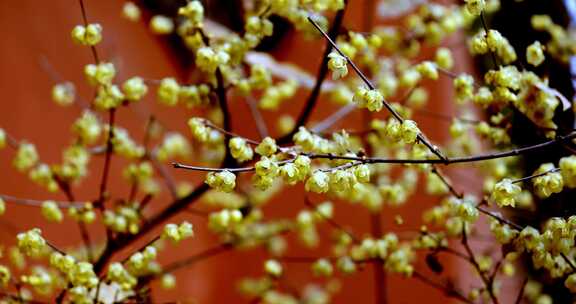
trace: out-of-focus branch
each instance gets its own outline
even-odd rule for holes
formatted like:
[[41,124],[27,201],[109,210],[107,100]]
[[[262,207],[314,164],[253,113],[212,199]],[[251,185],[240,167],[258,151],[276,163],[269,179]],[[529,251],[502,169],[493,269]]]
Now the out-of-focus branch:
[[[328,56],[332,50],[332,44],[327,40],[326,46],[317,75],[315,84],[307,99],[304,107],[298,117],[294,128],[288,133],[277,140],[278,144],[284,144],[290,142],[293,136],[298,130],[299,126],[304,126],[310,117],[315,108],[322,89],[322,84],[327,75],[329,70],[328,67],[329,58]],[[337,12],[327,35],[335,41],[342,25],[347,5],[347,1],[344,1],[344,8],[343,8]]]

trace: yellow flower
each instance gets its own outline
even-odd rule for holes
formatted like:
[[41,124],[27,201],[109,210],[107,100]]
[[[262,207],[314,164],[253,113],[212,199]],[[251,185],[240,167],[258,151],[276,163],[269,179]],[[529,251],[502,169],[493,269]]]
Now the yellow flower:
[[207,177],[205,182],[211,187],[224,192],[232,192],[236,185],[236,176],[230,171],[225,170],[216,173],[212,172],[208,173]]
[[319,193],[324,193],[328,191],[329,189],[329,181],[330,179],[327,173],[317,170],[312,175],[307,181],[305,185],[306,192],[307,191],[309,191]]
[[28,256],[40,256],[44,251],[46,247],[46,242],[41,234],[41,230],[37,228],[28,231],[17,235],[18,247],[21,252]]
[[483,10],[485,9],[486,5],[485,0],[465,0],[465,5],[466,11],[472,15],[476,16],[480,15]]
[[332,72],[332,78],[335,80],[345,77],[348,73],[347,63],[346,58],[342,56],[338,53],[333,51],[327,56],[330,58],[328,63],[328,67]]
[[282,266],[278,261],[274,260],[267,260],[264,265],[264,268],[267,274],[272,275],[270,276],[278,277],[282,275]]
[[150,23],[150,28],[153,33],[162,35],[171,34],[174,29],[174,23],[172,19],[168,17],[160,15],[156,15],[151,18]]
[[528,46],[526,52],[526,58],[527,62],[534,66],[538,66],[543,63],[545,59],[544,52],[545,47],[538,41],[535,41],[535,42]]
[[52,89],[52,99],[59,105],[63,106],[67,106],[71,105],[74,101],[75,97],[75,90],[74,85],[70,82],[66,82],[64,83],[56,84]]
[[521,188],[517,185],[512,183],[513,182],[509,179],[506,178],[495,184],[493,190],[491,194],[491,200],[495,202],[500,207],[508,206],[515,207],[515,197],[521,192]]
[[42,212],[43,216],[49,221],[52,222],[61,222],[63,219],[63,215],[59,208],[59,207],[56,202],[52,201],[44,201],[42,204]]

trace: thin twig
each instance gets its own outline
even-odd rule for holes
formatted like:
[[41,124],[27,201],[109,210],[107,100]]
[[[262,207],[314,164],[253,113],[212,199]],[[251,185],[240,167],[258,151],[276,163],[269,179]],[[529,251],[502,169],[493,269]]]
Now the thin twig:
[[470,259],[470,261],[473,266],[483,282],[485,286],[489,296],[494,304],[498,304],[499,302],[494,292],[493,283],[488,277],[487,279],[485,272],[481,268],[468,242],[467,236],[466,225],[464,225],[462,229],[462,242],[461,242],[465,249]]
[[251,96],[246,96],[248,97],[244,98],[245,102],[248,106],[254,119],[257,129],[261,138],[263,138],[269,136],[269,132],[265,121],[263,117],[261,112],[259,110],[253,97]]
[[439,170],[436,166],[432,166],[431,172],[437,176],[440,180],[448,189],[451,194],[460,199],[464,197],[463,193],[457,191],[454,187],[449,181]]
[[310,201],[307,196],[306,197],[305,195],[304,202],[307,206],[313,210],[329,224],[337,230],[341,231],[348,235],[352,239],[354,243],[360,243],[360,239],[353,234],[331,218],[326,216],[320,212],[317,211],[317,205]]
[[[489,29],[486,22],[484,13],[483,10],[480,14],[480,19],[483,27],[487,36],[489,32]],[[489,45],[488,45],[491,56],[494,66],[497,67],[499,66],[498,61],[496,56]],[[488,40],[486,37],[486,43],[488,44]]]
[[115,109],[113,108],[109,110],[109,125],[108,136],[106,146],[106,150],[104,166],[103,172],[100,185],[100,192],[99,197],[97,201],[97,207],[103,210],[103,205],[105,200],[107,183],[109,174],[112,153],[113,149],[114,126],[115,120]]
[[159,173],[161,176],[170,194],[173,199],[177,199],[178,195],[176,187],[176,183],[172,175],[168,171],[163,164],[159,162],[156,156],[156,151],[154,151],[150,154],[149,158],[152,164]]
[[[255,171],[255,167],[251,166],[247,167],[241,167],[219,168],[209,167],[195,166],[187,165],[175,162],[172,162],[172,166],[177,169],[183,169],[195,171],[210,172],[218,172],[227,171],[231,172],[236,173],[250,172]],[[275,163],[279,166],[289,163],[294,162],[295,158],[285,160],[276,162]]]
[[[17,198],[13,196],[8,195],[0,194],[0,198],[8,202],[9,202],[21,205],[32,206],[37,207],[41,207],[45,201],[29,199]],[[63,209],[72,208],[80,208],[82,207],[87,203],[83,202],[68,202],[54,201],[58,207]]]
[[[448,165],[462,163],[469,163],[516,156],[527,154],[576,138],[576,131],[564,136],[560,136],[553,140],[533,145],[500,152],[489,153],[469,156],[447,158],[446,160],[436,159],[400,159],[357,156],[352,156],[329,154],[300,153],[314,159],[345,160],[355,161],[355,162],[342,165],[337,169],[343,169],[362,164],[378,164],[382,163],[389,164],[431,164]],[[179,163],[173,163],[174,168],[182,168],[192,170],[211,172],[217,172],[225,170],[239,172],[247,172],[254,171],[254,167],[228,168],[222,168],[200,167],[184,165]],[[449,187],[454,195],[461,197],[460,193]],[[439,174],[438,169],[433,167],[433,173]],[[288,162],[293,160],[288,160],[277,163]],[[440,177],[446,183],[447,179]]]
[[142,278],[139,282],[139,285],[146,285],[151,281],[162,276],[162,275],[170,273],[182,268],[192,265],[208,258],[213,257],[226,252],[234,248],[234,246],[228,243],[223,243],[216,246],[207,249],[201,252],[191,256],[187,258],[170,264],[164,267],[161,273]]
[[[140,252],[144,250],[149,246],[153,244],[161,238],[160,236],[157,236],[155,237],[146,243],[134,252]],[[130,255],[124,258],[121,262],[122,263],[124,263],[130,259],[133,254]]]
[[419,280],[424,283],[434,288],[444,292],[445,295],[456,299],[464,303],[474,304],[474,302],[470,300],[463,295],[452,287],[446,286],[440,283],[431,280],[428,276],[424,275],[417,271],[414,271],[411,277]]
[[519,183],[524,181],[529,180],[543,176],[548,175],[546,174],[557,172],[561,170],[560,168],[553,168],[551,169],[541,173],[528,176],[511,181],[511,183]]
[[[88,26],[88,21],[86,12],[84,2],[83,0],[79,0],[83,21],[85,27]],[[95,46],[93,45],[90,46],[90,47],[92,55],[96,64],[97,64],[100,62],[97,50]]]
[[323,33],[330,38],[326,45],[318,71],[315,84],[307,99],[304,107],[298,117],[294,128],[287,134],[276,140],[280,144],[284,144],[292,140],[293,135],[297,132],[300,126],[304,126],[310,117],[315,108],[321,92],[323,82],[328,74],[329,69],[328,68],[329,57],[328,56],[332,50],[331,39],[336,40],[343,22],[348,0],[344,2],[344,7],[336,13],[328,34]]
[[574,271],[576,271],[576,266],[564,253],[560,253],[562,257],[568,264],[572,269]]
[[482,213],[497,220],[502,223],[509,225],[511,227],[520,231],[524,229],[523,227],[518,224],[515,223],[496,215],[484,209],[479,206],[476,206],[476,209]]
[[[340,50],[336,44],[326,32],[310,17],[308,17],[308,21],[313,24],[316,28],[327,40],[338,53],[345,58],[348,63],[362,80],[368,87],[369,89],[374,90],[376,89],[374,85],[371,82],[356,65],[349,57]],[[420,132],[417,137],[419,141],[423,143],[431,152],[437,156],[442,160],[446,160],[446,158],[436,146],[430,143],[426,137]],[[404,120],[402,116],[396,111],[388,101],[384,100],[384,105],[396,120],[402,123]]]
[[[384,270],[384,263],[382,259],[377,259],[373,265],[374,291],[375,299],[375,303],[380,304],[384,304],[388,303],[388,291],[387,276]],[[378,239],[382,237],[382,228],[381,215],[379,211],[375,213],[371,213],[370,216],[371,234],[373,238]]]
[[67,253],[66,253],[62,250],[58,248],[50,242],[46,241],[46,244],[53,250],[63,255],[67,255]]
[[[86,225],[81,221],[77,221],[78,226],[81,238],[86,249],[87,259],[90,262],[92,262],[94,257],[92,253],[92,244],[89,233],[88,233]],[[60,189],[66,196],[69,202],[70,203],[74,202],[75,198],[70,187],[70,184],[62,180],[56,176],[55,179]]]
[[[94,264],[94,270],[98,275],[102,272],[105,266],[115,253],[120,251],[128,246],[165,221],[181,211],[184,210],[199,199],[202,195],[210,189],[206,183],[200,183],[192,192],[185,196],[174,200],[173,202],[153,216],[142,226],[139,233],[135,235],[125,234],[119,236],[108,243],[98,260]],[[219,105],[223,114],[223,128],[227,131],[231,132],[231,121],[230,114],[227,102],[226,91],[224,84],[224,79],[221,71],[218,67],[216,71],[216,78],[217,86],[215,89]],[[222,167],[235,167],[236,163],[229,153],[229,149],[226,149],[226,154],[222,163]],[[201,31],[199,31],[205,44],[209,46],[209,38]],[[228,146],[229,136],[225,136],[225,141],[226,147]]]
[[260,142],[245,137],[235,133],[228,131],[224,128],[218,126],[214,124],[207,120],[203,120],[204,124],[208,127],[212,128],[229,137],[239,137],[244,139],[248,143],[253,145],[257,145],[261,143]]
[[501,152],[482,154],[473,156],[455,157],[444,160],[440,159],[399,159],[377,158],[373,158],[349,156],[342,156],[330,154],[309,154],[308,157],[315,158],[350,160],[363,161],[364,163],[413,164],[442,164],[447,165],[459,163],[465,163],[482,161],[508,157],[526,154],[551,146],[576,138],[576,132],[571,132],[570,134],[563,136],[558,136],[556,139],[537,144],[524,147]]
[[523,281],[517,297],[516,296],[515,304],[520,304],[522,299],[524,295],[524,291],[527,284],[529,280],[529,279],[528,275]]

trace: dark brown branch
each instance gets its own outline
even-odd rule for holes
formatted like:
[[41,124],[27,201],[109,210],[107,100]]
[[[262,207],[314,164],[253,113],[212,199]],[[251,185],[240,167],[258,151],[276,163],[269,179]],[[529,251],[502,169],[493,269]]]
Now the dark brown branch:
[[547,174],[556,172],[560,171],[560,168],[554,168],[538,174],[536,174],[513,180],[511,183],[518,183],[536,178],[547,175]]
[[[345,58],[348,63],[356,73],[368,87],[371,90],[376,90],[375,86],[371,82],[349,57],[340,50],[332,38],[327,34],[322,29],[311,17],[308,17],[308,21],[313,24],[316,28],[326,39],[332,46],[341,56]],[[431,152],[437,156],[442,160],[446,160],[446,158],[436,146],[430,143],[426,137],[420,132],[417,137],[419,141],[423,143]],[[396,120],[402,123],[404,120],[402,116],[396,111],[388,101],[384,100],[383,103],[386,108]]]
[[484,284],[490,298],[493,304],[498,304],[499,302],[494,292],[494,288],[493,282],[487,277],[485,272],[481,268],[468,242],[467,236],[466,225],[464,225],[462,231],[462,240],[461,242],[465,249],[469,257],[470,262],[480,277]]
[[496,215],[486,210],[479,206],[476,206],[476,209],[480,212],[493,218],[504,224],[506,224],[515,229],[519,230],[519,231],[523,230],[523,227],[515,223],[503,218]]
[[[484,13],[483,10],[480,14],[480,18],[481,22],[486,34],[486,41],[488,45],[488,41],[487,36],[489,32],[489,29],[486,22]],[[493,51],[490,49],[489,52],[490,52],[493,63],[495,67],[497,67],[499,66],[497,58]],[[490,45],[489,47],[490,48]]]
[[309,200],[307,196],[306,196],[304,200],[304,203],[323,219],[330,225],[337,230],[346,233],[352,239],[354,243],[360,243],[360,239],[353,234],[331,218],[329,217],[324,216],[322,213],[317,211],[317,205],[313,203]]
[[[88,26],[88,21],[84,3],[84,0],[79,0],[84,26]],[[96,64],[97,64],[100,62],[98,53],[96,47],[93,45],[90,46],[90,47],[92,55]]]
[[178,195],[177,194],[176,186],[175,182],[173,178],[164,166],[163,164],[159,163],[159,162],[153,152],[150,156],[150,160],[153,166],[160,174],[170,194],[173,199],[177,199]]
[[[449,165],[453,164],[477,162],[501,158],[524,155],[542,149],[576,138],[576,131],[564,136],[560,136],[553,140],[538,144],[510,150],[506,151],[469,156],[449,158],[445,160],[437,159],[398,159],[370,157],[348,156],[329,154],[301,153],[313,159],[346,160],[355,161],[355,163],[342,165],[338,168],[348,168],[355,165],[383,163],[390,164],[430,164]],[[215,172],[227,170],[238,172],[246,172],[253,171],[255,167],[229,168],[217,168],[189,166],[177,163],[172,164],[177,168],[182,168],[192,170],[211,172]],[[460,193],[452,189],[455,195],[460,196]],[[287,160],[277,163],[287,162],[292,160]],[[438,174],[438,168],[434,173]],[[442,180],[447,183],[445,179]]]
[[224,243],[207,249],[190,257],[170,264],[164,267],[161,273],[157,275],[154,275],[142,278],[139,282],[139,286],[143,286],[147,284],[151,281],[161,276],[162,275],[170,273],[187,266],[189,266],[208,258],[213,257],[226,252],[234,248],[234,246],[228,243]]
[[468,303],[470,304],[474,303],[452,287],[443,285],[443,284],[436,282],[432,280],[427,276],[420,273],[416,271],[414,271],[411,277],[419,280],[424,283],[438,290],[443,291],[446,296],[451,297],[460,301],[464,303]]
[[269,136],[269,132],[265,121],[263,117],[261,112],[259,110],[253,97],[252,96],[248,96],[244,99],[250,110],[260,136],[262,138]]
[[[44,202],[44,201],[28,199],[17,198],[12,196],[0,194],[0,198],[8,202],[10,202],[22,205],[38,207],[41,207]],[[55,201],[59,208],[65,209],[70,208],[80,208],[82,207],[86,204],[82,202],[63,202]]]
[[528,275],[523,281],[520,289],[518,293],[518,295],[514,303],[516,304],[520,304],[522,300],[524,295],[524,291],[527,284],[529,280],[529,279]]
[[443,164],[447,165],[459,163],[465,163],[482,161],[521,155],[526,154],[551,146],[576,138],[576,132],[571,132],[570,134],[563,136],[558,136],[556,139],[541,143],[525,147],[510,150],[501,152],[491,153],[471,156],[448,158],[446,160],[438,159],[396,159],[376,158],[372,158],[348,156],[340,156],[329,154],[310,154],[309,157],[314,158],[350,160],[362,161],[364,163],[413,164]]
[[[105,266],[115,253],[127,247],[168,219],[189,207],[194,202],[201,197],[204,193],[210,189],[206,183],[202,182],[189,194],[181,198],[175,200],[168,206],[159,212],[146,222],[141,228],[139,233],[135,235],[123,234],[112,240],[107,244],[99,259],[95,263],[94,269],[97,274],[101,273]],[[216,72],[217,87],[215,88],[218,99],[223,115],[223,128],[227,131],[231,131],[231,124],[230,113],[228,107],[226,95],[226,90],[224,86],[224,78],[219,68]],[[222,163],[222,167],[235,167],[236,163],[230,154],[228,149],[226,149],[226,155]],[[227,135],[225,142],[227,148],[229,139]],[[203,35],[206,43],[208,38]]]
[[212,128],[218,131],[224,135],[230,137],[239,137],[244,139],[248,143],[253,145],[257,145],[261,143],[260,142],[245,137],[240,135],[233,132],[228,131],[224,128],[218,126],[214,124],[207,120],[204,120],[204,124],[208,127]]
[[[387,276],[384,270],[384,261],[378,258],[373,264],[374,291],[375,299],[375,303],[382,304],[388,303],[388,297]],[[382,227],[381,216],[380,211],[376,213],[371,213],[370,215],[371,233],[373,238],[378,239],[382,237]]]
[[167,207],[154,216],[143,226],[138,234],[134,235],[123,234],[112,241],[110,245],[106,246],[100,257],[96,262],[94,268],[96,273],[101,273],[104,267],[115,253],[129,246],[143,236],[165,221],[186,208],[204,194],[209,188],[208,184],[202,183],[194,189],[191,193],[186,196],[176,200]]
[[[80,234],[81,238],[86,249],[86,256],[88,261],[91,262],[93,261],[92,246],[92,242],[90,236],[84,223],[81,220],[77,221]],[[75,201],[75,198],[70,187],[70,184],[61,180],[61,179],[56,176],[55,179],[60,189],[66,196],[70,204]]]
[[[300,126],[304,126],[310,117],[315,108],[321,92],[323,82],[328,74],[329,69],[328,68],[329,57],[328,56],[332,50],[332,46],[329,39],[326,44],[326,45],[318,71],[315,84],[307,99],[304,107],[298,117],[294,128],[287,134],[281,137],[276,141],[280,144],[285,144],[291,141],[293,136],[298,130]],[[327,35],[332,40],[336,40],[343,22],[347,4],[346,0],[343,8],[337,12]]]
[[576,265],[563,253],[560,254],[562,257],[575,273],[576,271]]
[[115,113],[115,109],[113,108],[109,110],[109,125],[108,136],[106,146],[106,150],[104,166],[103,172],[100,185],[100,192],[99,197],[97,201],[96,207],[103,209],[104,202],[106,199],[106,191],[109,173],[112,153],[113,151],[113,142],[114,133]]

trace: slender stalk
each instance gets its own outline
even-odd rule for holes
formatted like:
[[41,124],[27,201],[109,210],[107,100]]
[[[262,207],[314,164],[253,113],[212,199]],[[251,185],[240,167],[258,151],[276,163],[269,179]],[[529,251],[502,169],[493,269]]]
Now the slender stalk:
[[494,292],[493,283],[490,279],[486,277],[486,273],[482,270],[468,242],[467,236],[466,225],[464,225],[462,231],[462,242],[461,242],[465,249],[470,259],[472,265],[480,277],[483,282],[491,300],[494,304],[498,304],[499,302]]
[[129,246],[143,236],[165,221],[189,206],[205,193],[210,188],[206,183],[201,183],[188,195],[174,201],[168,206],[155,215],[147,222],[143,225],[138,234],[134,235],[121,235],[111,241],[110,245],[106,246],[100,257],[95,263],[94,269],[96,273],[101,273],[104,267],[115,253]]
[[[154,243],[160,239],[160,236],[157,236],[155,237],[146,243],[134,252],[140,252],[146,249],[146,248]],[[129,260],[132,255],[130,255],[126,257],[120,262],[123,263],[124,263]]]
[[576,272],[576,265],[563,253],[561,253],[562,258],[565,260],[568,265],[572,268],[573,272]]
[[[79,0],[84,26],[88,26],[88,20],[85,8],[84,1],[85,0]],[[90,47],[92,55],[96,64],[97,64],[100,62],[98,53],[96,47],[93,45],[90,46]]]
[[207,249],[191,256],[187,258],[164,266],[162,272],[159,274],[143,278],[139,281],[139,285],[143,286],[147,284],[151,281],[162,276],[162,275],[170,273],[182,268],[192,265],[196,263],[204,260],[218,255],[226,252],[234,248],[231,244],[227,243],[223,243],[216,246]]
[[[172,166],[177,169],[183,169],[195,171],[210,172],[218,172],[227,171],[237,173],[250,172],[255,171],[255,167],[252,166],[248,167],[241,167],[221,168],[205,167],[199,166],[195,166],[187,165],[175,162],[173,161]],[[278,166],[293,162],[295,158],[291,159],[275,162]]]
[[376,158],[372,158],[348,156],[340,156],[329,154],[310,154],[309,157],[314,158],[353,160],[361,161],[365,163],[412,164],[442,164],[447,165],[459,163],[465,163],[476,162],[495,159],[521,155],[526,154],[576,138],[576,132],[572,132],[564,136],[558,136],[556,139],[533,145],[501,152],[490,153],[471,156],[448,158],[446,160],[438,159],[396,159]]
[[[343,160],[357,161],[355,163],[342,165],[342,168],[348,168],[354,165],[365,164],[377,164],[381,163],[390,164],[431,164],[446,165],[477,162],[508,157],[524,155],[547,148],[554,145],[561,144],[569,140],[576,138],[576,131],[564,136],[558,136],[556,139],[533,145],[500,152],[497,152],[468,156],[447,158],[446,160],[438,159],[400,159],[358,156],[347,156],[331,154],[300,153],[314,159]],[[183,168],[191,170],[214,172],[222,171],[226,170],[240,172],[249,172],[254,170],[254,167],[231,168],[217,168],[189,166],[177,163],[173,163],[178,168]],[[454,191],[454,193],[460,195],[458,192]]]
[[465,303],[473,304],[474,302],[470,300],[463,295],[452,287],[446,286],[440,283],[436,282],[432,280],[427,276],[416,271],[413,271],[412,277],[434,288],[444,292],[445,295],[453,298]]
[[[205,183],[201,183],[189,194],[181,198],[176,199],[168,206],[156,214],[145,223],[141,228],[139,233],[135,235],[129,235],[127,234],[121,235],[114,239],[109,241],[103,252],[94,265],[94,269],[97,274],[101,273],[108,262],[116,252],[120,251],[130,245],[162,223],[176,214],[184,210],[199,199],[205,192],[209,190],[209,186]],[[231,131],[231,121],[224,84],[224,79],[219,67],[216,71],[217,86],[215,89],[219,105],[223,114],[223,128],[227,131]],[[222,163],[222,167],[235,167],[236,163],[230,154],[228,149],[226,149],[226,155]],[[200,31],[205,44],[209,44],[209,38]],[[229,136],[226,136],[225,143],[228,147]]]
[[[375,299],[375,303],[380,304],[384,304],[388,303],[388,290],[387,277],[384,271],[384,263],[382,259],[377,259],[373,265],[374,291]],[[378,239],[382,236],[382,227],[381,216],[380,212],[370,214],[371,232],[373,238]]]
[[58,248],[50,242],[46,241],[46,243],[48,246],[49,247],[53,250],[63,255],[67,255],[67,253],[66,253],[62,250]]
[[251,96],[246,96],[248,97],[244,98],[245,102],[248,106],[254,119],[257,129],[261,138],[263,138],[269,136],[269,132],[265,121],[263,117],[261,112],[259,110],[253,97]]
[[336,40],[343,22],[348,0],[344,0],[344,8],[338,11],[335,16],[328,34],[321,32],[330,38],[326,45],[318,71],[315,84],[307,99],[304,107],[298,117],[294,128],[287,134],[276,140],[280,144],[284,144],[290,142],[293,136],[298,130],[300,126],[304,126],[309,119],[313,111],[316,107],[321,91],[322,85],[329,71],[328,66],[329,58],[328,56],[332,50],[333,44],[330,43],[331,40]]
[[[91,262],[93,261],[92,246],[92,242],[86,226],[82,221],[78,221],[78,226],[81,238],[86,249],[86,256],[88,261]],[[67,198],[70,203],[75,201],[75,198],[70,187],[70,184],[61,180],[60,178],[56,177],[56,181],[61,191],[65,194]]]
[[[29,199],[17,198],[13,196],[8,195],[0,194],[0,198],[8,202],[26,206],[41,207],[44,202],[44,201]],[[80,208],[84,206],[86,204],[83,202],[66,202],[54,201],[58,206],[58,207],[62,209],[75,208]]]
[[156,153],[154,152],[150,154],[149,158],[152,164],[157,171],[158,171],[162,178],[170,194],[173,199],[177,199],[178,196],[176,188],[176,184],[173,177],[168,171],[163,164],[160,163],[156,157]]
[[509,225],[511,227],[516,229],[520,231],[524,229],[525,228],[521,226],[508,220],[494,214],[484,209],[479,206],[476,206],[476,209],[480,212],[501,222],[502,223]]
[[524,295],[524,291],[527,284],[529,280],[528,276],[523,280],[522,284],[515,301],[514,303],[516,304],[520,304],[522,300]]
[[260,144],[260,142],[250,139],[232,132],[228,131],[224,128],[218,126],[214,124],[207,120],[204,120],[204,124],[208,127],[212,128],[229,137],[240,137],[247,141],[246,142],[251,144],[256,145]]
[[[480,14],[480,19],[483,27],[486,33],[487,36],[489,32],[489,29],[486,22],[484,13],[483,10]],[[499,66],[497,58],[494,52],[490,49],[489,51],[491,55],[492,60],[495,67],[497,67]],[[486,42],[488,43],[488,41],[486,38]]]
[[115,112],[115,108],[109,109],[109,125],[108,136],[106,146],[106,150],[104,166],[103,172],[100,185],[100,191],[96,206],[101,209],[103,209],[103,205],[106,198],[106,191],[109,173],[112,153],[113,151],[113,143],[112,143],[114,135]]
[[308,198],[309,197],[305,197],[304,202],[308,207],[315,211],[315,213],[319,215],[321,217],[330,225],[337,230],[341,231],[347,234],[352,239],[354,243],[360,243],[360,239],[351,232],[338,223],[336,221],[329,217],[324,216],[322,213],[316,211],[317,209],[317,205],[311,202]]
[[[308,17],[308,21],[314,25],[314,26],[326,39],[339,54],[345,58],[348,63],[362,80],[368,87],[369,89],[374,90],[376,89],[374,85],[371,82],[349,57],[340,50],[332,38],[310,17]],[[423,133],[419,133],[417,137],[419,141],[423,143],[431,152],[437,156],[442,160],[446,160],[446,158],[436,146],[430,143]],[[404,121],[403,117],[394,109],[388,101],[384,100],[384,105],[386,108],[397,121],[402,122]]]
[[90,263],[94,261],[94,256],[92,250],[92,242],[90,236],[90,235],[86,226],[85,223],[80,220],[79,219],[78,224],[78,225],[81,237],[83,242],[86,249],[86,255],[87,259]]
[[436,175],[437,175],[440,180],[448,189],[451,194],[460,199],[464,197],[463,193],[457,191],[454,187],[449,181],[439,170],[436,165],[432,165],[432,167],[431,172]]
[[538,174],[536,174],[513,180],[511,183],[518,183],[536,178],[547,175],[547,174],[557,172],[561,170],[560,168],[554,168]]

